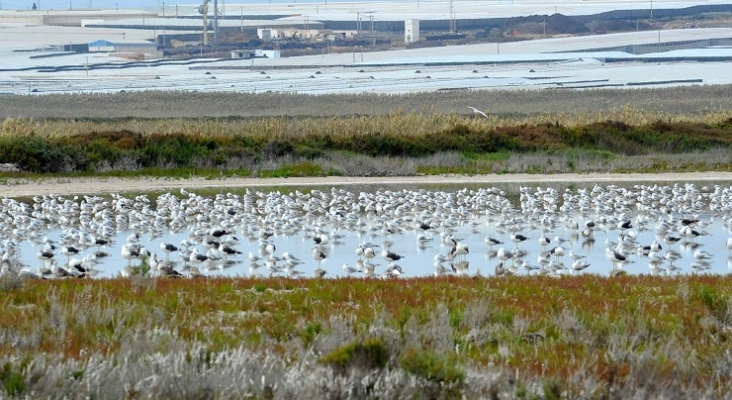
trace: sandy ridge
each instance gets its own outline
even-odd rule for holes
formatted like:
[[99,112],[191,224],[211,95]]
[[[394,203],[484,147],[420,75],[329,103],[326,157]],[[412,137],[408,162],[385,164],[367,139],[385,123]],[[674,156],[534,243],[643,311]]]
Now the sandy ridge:
[[732,172],[692,172],[684,173],[644,174],[640,173],[616,174],[589,173],[583,174],[494,174],[469,176],[457,175],[391,177],[344,177],[338,176],[326,177],[270,178],[230,178],[216,179],[194,178],[186,179],[160,178],[50,178],[35,180],[11,179],[0,186],[0,196],[15,197],[49,194],[65,195],[76,194],[86,194],[90,195],[117,192],[160,190],[171,190],[205,188],[223,188],[293,186],[334,186],[360,184],[480,184],[521,183],[597,182],[607,184],[621,182],[644,181],[657,181],[661,182],[676,181],[702,182],[707,181],[732,181]]

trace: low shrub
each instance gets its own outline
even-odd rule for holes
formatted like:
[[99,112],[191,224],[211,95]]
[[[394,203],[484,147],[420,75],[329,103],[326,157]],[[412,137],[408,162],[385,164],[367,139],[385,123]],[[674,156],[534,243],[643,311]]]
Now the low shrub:
[[7,395],[13,397],[20,395],[24,391],[26,386],[23,374],[9,362],[6,362],[0,369],[0,381]]
[[10,292],[22,288],[23,284],[23,278],[15,274],[8,273],[0,276],[0,293]]
[[403,355],[400,365],[406,372],[434,383],[444,384],[461,384],[465,379],[465,372],[460,368],[456,364],[453,360],[449,360],[447,357],[438,355],[430,351],[409,350]]
[[319,362],[330,366],[338,373],[343,374],[352,368],[367,370],[378,369],[384,368],[387,364],[389,357],[389,352],[385,343],[380,338],[373,338],[362,341],[357,341],[347,345],[339,347],[320,358]]

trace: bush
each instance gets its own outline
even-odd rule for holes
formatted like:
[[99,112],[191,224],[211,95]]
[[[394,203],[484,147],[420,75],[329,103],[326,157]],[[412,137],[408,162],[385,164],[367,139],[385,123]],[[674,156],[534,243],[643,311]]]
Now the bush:
[[267,290],[267,288],[266,284],[260,283],[258,283],[254,285],[254,290],[259,293],[261,293]]
[[288,141],[275,140],[271,140],[264,146],[263,153],[265,158],[270,160],[282,157],[288,155],[292,155],[294,152],[294,146]]
[[18,137],[6,137],[0,138],[0,163],[14,163],[23,171],[47,173],[64,172],[71,172],[75,170],[85,170],[88,163],[85,155],[81,149],[59,143],[33,135]]
[[0,381],[8,396],[13,397],[22,393],[25,389],[25,385],[24,378],[22,373],[14,369],[12,363],[8,362],[0,368]]
[[23,278],[14,273],[8,273],[0,276],[0,293],[4,293],[17,290],[23,287]]
[[302,340],[305,347],[310,347],[315,339],[322,331],[322,324],[318,322],[308,323],[305,328],[300,331],[300,336]]
[[720,322],[726,324],[730,322],[731,318],[730,307],[728,297],[720,294],[719,294],[714,290],[707,287],[701,288],[700,298],[703,303],[711,315],[716,318]]
[[454,364],[455,363],[430,351],[424,351],[410,350],[405,353],[401,361],[401,367],[407,372],[431,382],[443,384],[462,384],[465,378],[465,372]]
[[384,368],[388,362],[389,354],[388,350],[384,342],[378,338],[374,338],[361,342],[354,342],[345,346],[342,346],[321,357],[320,362],[330,366],[337,372],[343,374],[352,368],[363,369],[368,370]]

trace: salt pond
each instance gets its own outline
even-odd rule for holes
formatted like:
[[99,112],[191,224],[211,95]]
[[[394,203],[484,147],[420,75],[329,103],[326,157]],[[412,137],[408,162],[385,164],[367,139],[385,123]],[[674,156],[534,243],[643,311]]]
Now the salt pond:
[[[281,258],[285,252],[303,261],[295,270],[309,277],[319,265],[313,257],[314,237],[326,236],[329,242],[317,251],[328,255],[320,264],[327,277],[346,276],[342,265],[357,266],[356,248],[363,243],[374,244],[375,258],[365,261],[375,265],[375,275],[380,276],[390,262],[381,256],[385,240],[390,241],[389,251],[404,257],[396,262],[407,277],[434,275],[438,264],[451,273],[457,257],[435,265],[435,257],[448,256],[454,245],[448,244],[450,237],[470,250],[462,259],[470,265],[464,274],[493,275],[500,260],[495,253],[502,247],[508,252],[517,247],[527,255],[503,261],[503,266],[519,265],[542,266],[546,272],[556,273],[554,265],[540,259],[541,253],[557,247],[557,238],[563,239],[564,256],[543,256],[566,267],[558,273],[594,273],[606,275],[614,268],[605,251],[609,247],[628,256],[621,269],[631,274],[652,273],[669,274],[668,250],[677,251],[680,257],[673,264],[681,274],[694,273],[693,263],[705,273],[726,274],[732,269],[732,258],[727,243],[732,225],[732,187],[728,183],[695,185],[682,182],[665,186],[642,183],[621,186],[596,186],[591,183],[578,186],[559,185],[553,188],[530,186],[500,186],[475,185],[468,188],[431,188],[383,186],[320,188],[304,191],[259,192],[255,191],[201,195],[185,192],[173,194],[101,197],[78,197],[38,196],[33,199],[4,199],[0,214],[2,221],[2,251],[34,270],[46,263],[36,258],[45,238],[57,242],[53,257],[60,266],[68,261],[59,249],[64,244],[83,249],[74,259],[97,252],[92,240],[105,237],[114,243],[101,251],[109,253],[96,267],[98,277],[116,277],[128,263],[120,252],[130,234],[140,233],[140,245],[166,259],[159,243],[172,243],[181,250],[170,254],[177,270],[187,273],[181,256],[183,240],[192,240],[200,253],[205,255],[212,230],[223,229],[232,233],[215,239],[219,241],[234,235],[239,241],[231,246],[243,254],[229,257],[230,265],[208,261],[199,265],[205,275],[247,276],[252,272],[249,251],[262,259],[253,273],[267,275],[265,244],[275,245],[274,256]],[[580,272],[572,271],[570,252],[583,256],[590,266]],[[639,247],[651,245],[655,241],[662,246],[655,256],[663,261],[654,263]],[[511,241],[511,234],[522,234],[529,239],[517,244]],[[694,256],[698,249],[713,255],[709,260]],[[485,237],[496,238],[504,244],[488,246]],[[551,241],[545,248],[538,242],[543,233]],[[590,237],[585,224],[594,222]],[[529,273],[524,267],[517,268],[518,275]],[[681,239],[672,245],[667,237]],[[621,228],[625,221],[633,228]]]

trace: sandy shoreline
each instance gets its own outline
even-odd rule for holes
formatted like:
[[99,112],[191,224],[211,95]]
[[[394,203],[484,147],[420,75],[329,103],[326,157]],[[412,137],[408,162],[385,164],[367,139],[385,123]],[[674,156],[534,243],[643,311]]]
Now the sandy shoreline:
[[0,185],[0,195],[7,197],[16,197],[49,194],[65,195],[74,194],[95,194],[136,191],[194,189],[199,188],[225,188],[291,186],[335,186],[359,184],[495,184],[506,183],[539,183],[596,182],[606,184],[621,182],[646,181],[652,180],[661,182],[676,181],[702,182],[707,181],[732,181],[732,172],[692,172],[685,173],[643,174],[639,173],[617,174],[588,173],[584,174],[506,174],[476,175],[472,176],[454,175],[396,177],[339,177],[267,178],[231,178],[215,179],[195,178],[187,179],[165,178],[116,178],[112,177],[96,178],[52,178],[32,180],[20,179],[8,179],[6,183]]

